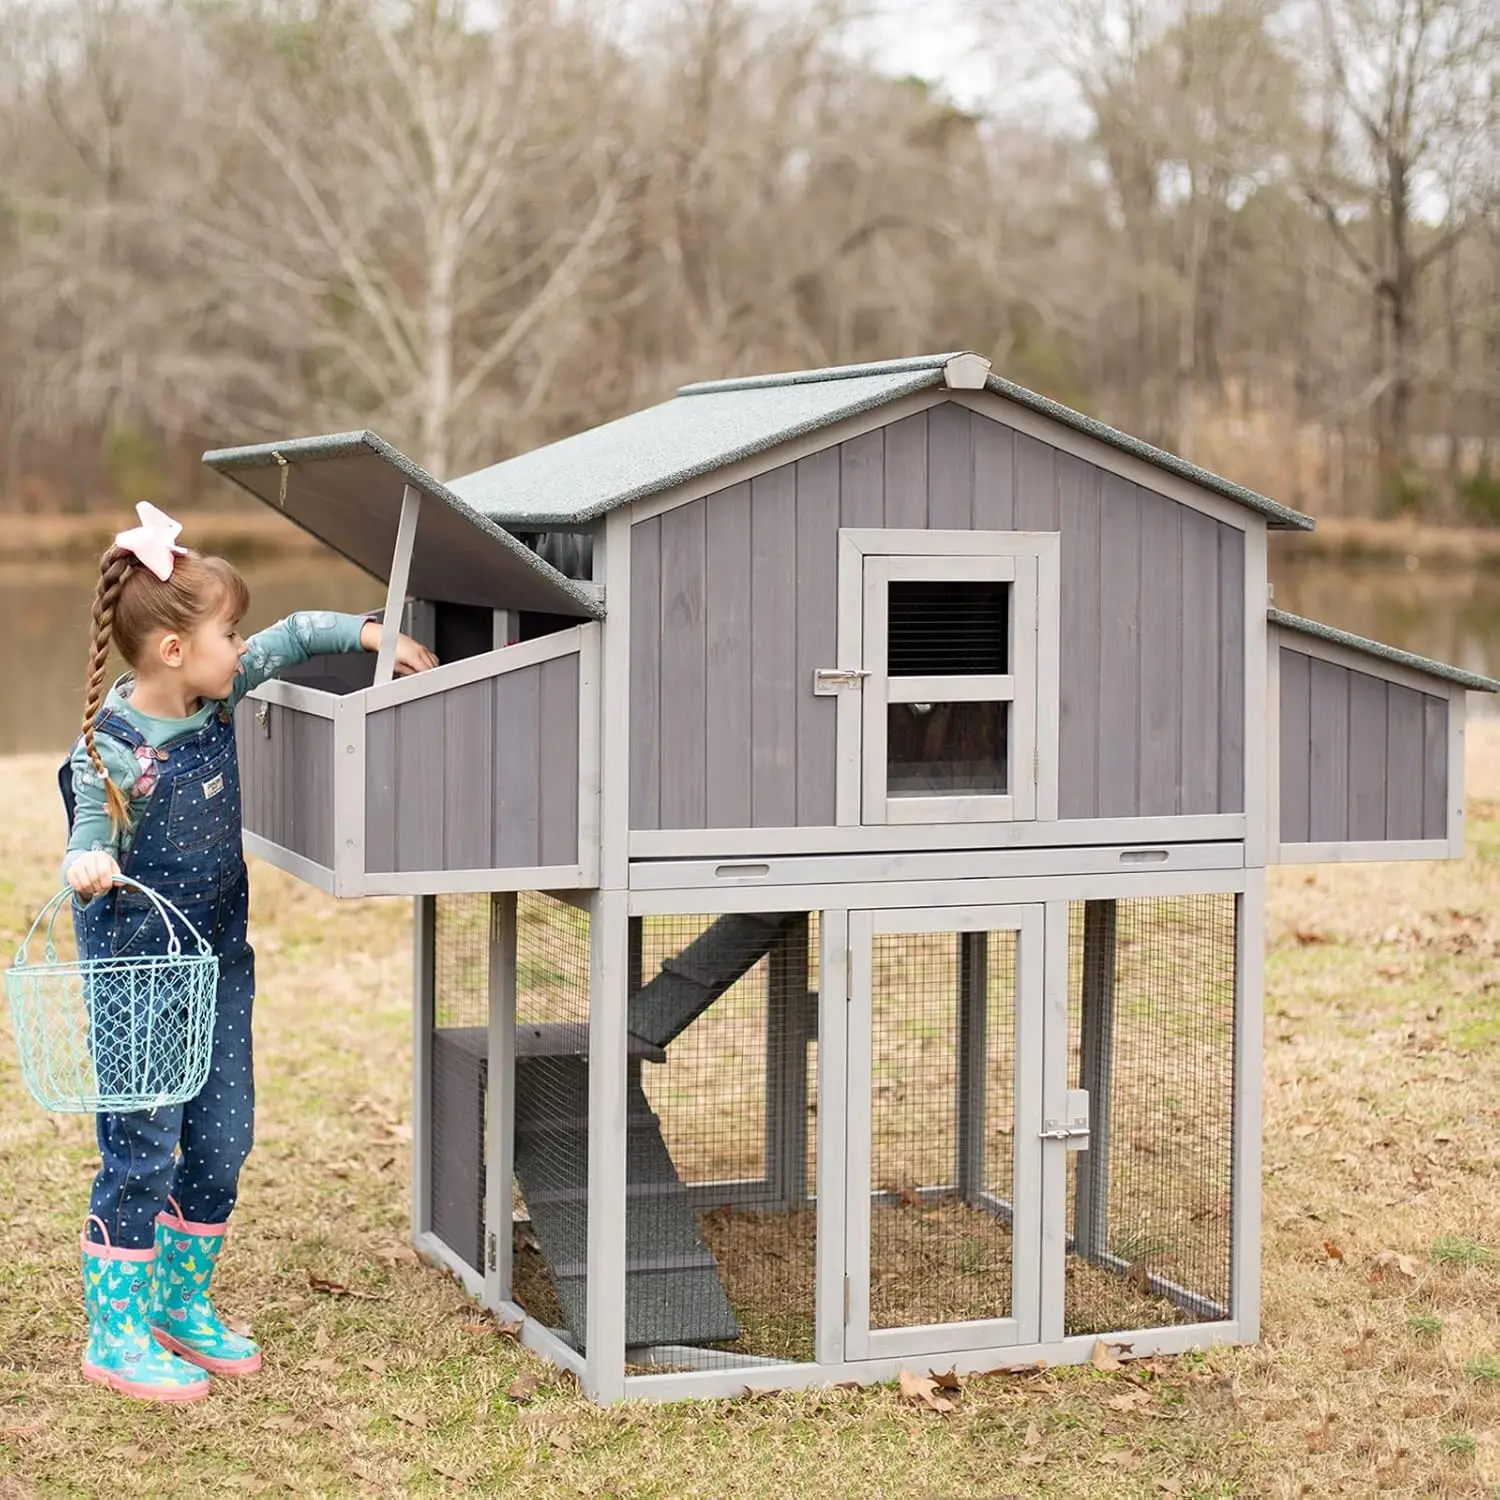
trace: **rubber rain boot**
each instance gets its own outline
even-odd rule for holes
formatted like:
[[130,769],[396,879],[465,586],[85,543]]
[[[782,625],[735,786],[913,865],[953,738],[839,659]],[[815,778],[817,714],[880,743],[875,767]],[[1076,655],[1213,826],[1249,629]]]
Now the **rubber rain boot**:
[[185,1221],[175,1200],[169,1200],[176,1211],[159,1213],[156,1227],[156,1273],[149,1319],[159,1345],[214,1375],[234,1376],[250,1374],[261,1369],[261,1353],[254,1341],[227,1328],[210,1300],[210,1286],[227,1231],[227,1224],[208,1225]]
[[[81,1365],[84,1378],[132,1398],[180,1403],[207,1397],[211,1383],[208,1374],[161,1348],[152,1335],[148,1317],[156,1251],[115,1248],[109,1244],[107,1228],[97,1216],[90,1216],[81,1240],[84,1299],[89,1323],[89,1337]],[[98,1224],[105,1243],[97,1244],[87,1239],[88,1222]]]

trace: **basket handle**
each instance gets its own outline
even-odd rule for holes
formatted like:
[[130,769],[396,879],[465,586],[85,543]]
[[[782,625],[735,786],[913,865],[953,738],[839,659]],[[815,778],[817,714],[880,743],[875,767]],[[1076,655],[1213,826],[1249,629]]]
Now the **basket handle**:
[[[200,954],[206,955],[211,951],[210,946],[198,930],[177,906],[142,883],[122,874],[115,874],[112,884],[135,887],[151,901],[161,916],[168,932],[167,958],[180,956],[182,946],[179,932],[174,928],[168,912],[174,914],[196,941]],[[45,937],[44,962],[57,962],[53,934],[57,912],[62,902],[74,894],[72,887],[64,887],[39,912],[15,956],[15,967],[23,967],[27,962],[27,948],[44,918],[48,918]]]

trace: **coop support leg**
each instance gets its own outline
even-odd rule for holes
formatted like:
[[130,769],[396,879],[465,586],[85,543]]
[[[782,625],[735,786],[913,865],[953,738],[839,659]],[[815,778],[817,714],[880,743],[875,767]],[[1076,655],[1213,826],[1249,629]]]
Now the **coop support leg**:
[[435,978],[435,927],[436,897],[424,894],[413,901],[414,974],[413,979],[413,1072],[411,1186],[413,1244],[417,1244],[432,1229],[431,1197],[432,1095],[431,1079]]
[[627,992],[629,972],[629,925],[626,890],[600,888],[591,903],[590,941],[588,1196],[586,1359],[585,1390],[599,1404],[615,1403],[624,1397],[626,1266],[627,1088]]
[[513,1249],[514,1144],[517,896],[511,891],[491,895],[490,916],[487,1099],[486,1123],[487,1141],[485,1301],[493,1310],[512,1297]]
[[1099,1261],[1107,1254],[1112,1070],[1114,1042],[1117,903],[1113,900],[1085,901],[1084,919],[1080,1069],[1079,1086],[1089,1094],[1089,1147],[1076,1158],[1074,1251],[1089,1261]]
[[766,1033],[766,1070],[765,1162],[770,1202],[781,1211],[792,1211],[807,1205],[807,1054],[809,991],[807,982],[809,931],[806,915],[792,919],[768,955],[768,995]]
[[985,1172],[987,1024],[989,933],[978,931],[958,934],[959,955],[958,1035],[956,1088],[957,1122],[955,1181],[960,1197],[967,1203],[979,1205],[986,1191]]
[[1262,1044],[1266,874],[1264,868],[1246,870],[1246,887],[1236,900],[1233,1125],[1231,1200],[1232,1247],[1231,1252],[1230,1311],[1237,1324],[1237,1338],[1242,1342],[1256,1342],[1260,1328]]

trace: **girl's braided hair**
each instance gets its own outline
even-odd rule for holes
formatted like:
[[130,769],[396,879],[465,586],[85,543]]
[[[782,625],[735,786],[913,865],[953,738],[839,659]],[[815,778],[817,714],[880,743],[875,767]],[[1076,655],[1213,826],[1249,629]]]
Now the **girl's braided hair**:
[[94,722],[105,692],[105,674],[111,642],[132,669],[137,666],[152,634],[157,631],[186,633],[220,612],[238,621],[248,608],[249,590],[239,573],[225,559],[189,552],[175,557],[171,577],[163,583],[128,550],[112,544],[101,557],[100,575],[92,607],[92,634],[82,731],[89,759],[104,780],[107,809],[113,825],[122,830],[128,823],[127,799],[111,779],[96,745]]

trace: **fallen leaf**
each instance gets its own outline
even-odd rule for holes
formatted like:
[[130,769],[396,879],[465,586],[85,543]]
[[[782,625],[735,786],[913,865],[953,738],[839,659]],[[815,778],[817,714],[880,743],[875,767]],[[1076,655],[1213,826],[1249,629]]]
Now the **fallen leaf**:
[[223,1318],[225,1326],[235,1333],[243,1337],[251,1337],[251,1325],[246,1321],[239,1318]]
[[318,1276],[310,1271],[308,1275],[309,1285],[312,1291],[333,1296],[343,1296],[363,1300],[382,1301],[391,1299],[395,1293],[377,1293],[351,1288],[343,1284]]
[[1411,1255],[1387,1249],[1376,1254],[1374,1261],[1378,1274],[1393,1270],[1406,1279],[1414,1281],[1418,1278],[1420,1270],[1419,1262]]
[[418,1430],[425,1430],[428,1424],[425,1416],[421,1412],[405,1410],[396,1410],[391,1413],[394,1417]]
[[539,1377],[533,1372],[527,1371],[518,1376],[506,1390],[509,1398],[520,1403],[528,1402],[540,1387]]
[[958,1392],[962,1390],[964,1379],[956,1374],[956,1366],[945,1372],[930,1371],[930,1376],[937,1388],[944,1391]]
[[1332,939],[1326,934],[1316,930],[1307,928],[1299,928],[1294,930],[1293,935],[1294,940],[1301,946],[1307,946],[1330,943]]
[[327,1350],[331,1344],[331,1338],[326,1328],[320,1325],[315,1331],[313,1343],[315,1350],[322,1352]]
[[1102,1340],[1096,1340],[1091,1357],[1091,1363],[1098,1370],[1108,1373],[1118,1372],[1124,1368],[1123,1362],[1112,1352],[1110,1347]]
[[120,1459],[129,1462],[136,1462],[142,1459],[145,1455],[144,1449],[138,1444],[133,1443],[117,1446],[107,1451],[107,1457]]
[[498,1322],[494,1324],[494,1331],[497,1336],[503,1339],[508,1339],[512,1341],[518,1341],[524,1324],[520,1320]]
[[1343,1263],[1345,1258],[1342,1250],[1333,1240],[1324,1240],[1322,1248],[1329,1263]]
[[1152,1397],[1148,1391],[1137,1388],[1122,1392],[1109,1398],[1105,1404],[1114,1411],[1129,1412],[1150,1404]]
[[903,1367],[899,1375],[900,1392],[903,1399],[924,1406],[933,1411],[940,1413],[951,1412],[956,1407],[953,1402],[939,1393],[936,1381],[929,1376],[921,1376]]
[[303,1362],[298,1368],[300,1372],[312,1374],[320,1374],[332,1377],[336,1377],[344,1372],[344,1368],[337,1360],[325,1357],[311,1359]]
[[288,1413],[272,1415],[263,1419],[260,1425],[265,1428],[269,1428],[292,1433],[300,1433],[306,1430],[305,1425],[294,1416]]
[[364,1358],[359,1361],[359,1367],[379,1377],[383,1377],[387,1370],[386,1362],[377,1356],[372,1358]]
[[1142,1296],[1152,1296],[1152,1289],[1149,1269],[1144,1261],[1137,1261],[1129,1266],[1124,1277],[1125,1284]]
[[376,1248],[373,1254],[386,1265],[394,1265],[404,1262],[419,1262],[420,1258],[411,1246],[394,1242]]

